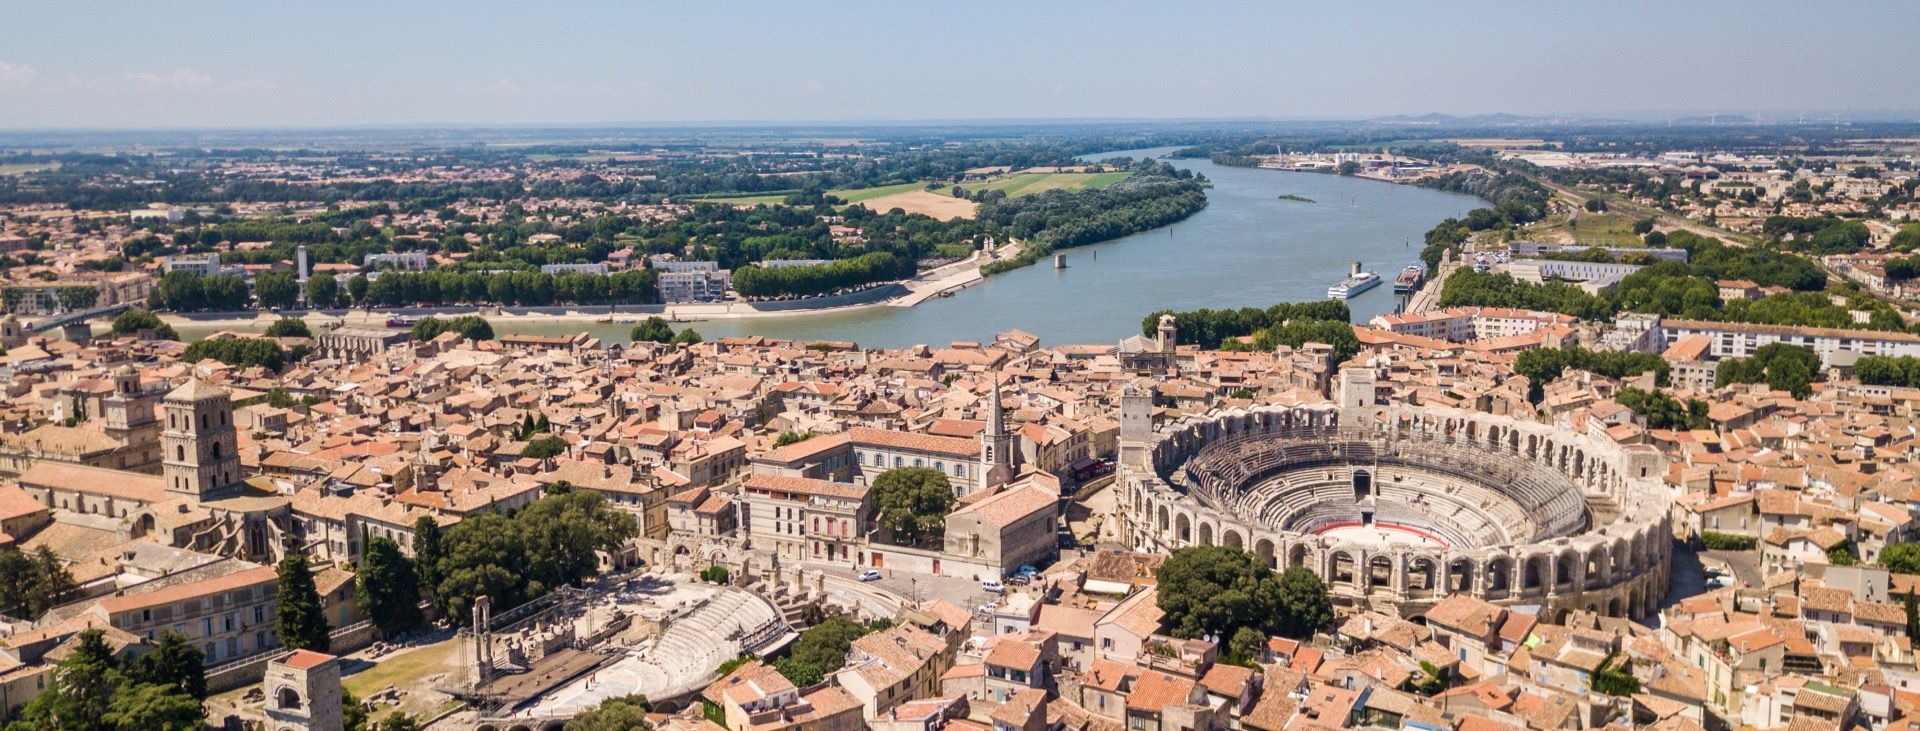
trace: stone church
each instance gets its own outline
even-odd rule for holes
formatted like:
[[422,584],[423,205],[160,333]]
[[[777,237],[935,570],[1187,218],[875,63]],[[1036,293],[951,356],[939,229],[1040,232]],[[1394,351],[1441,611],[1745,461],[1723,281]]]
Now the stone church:
[[[21,488],[50,509],[117,519],[123,538],[150,540],[175,547],[258,562],[272,562],[284,557],[289,545],[290,499],[269,488],[248,484],[241,469],[230,392],[225,388],[193,378],[162,398],[159,440],[162,454],[160,475],[48,461],[36,462],[17,478]],[[119,413],[112,403],[108,407],[108,421],[129,424],[138,410],[127,407]]]

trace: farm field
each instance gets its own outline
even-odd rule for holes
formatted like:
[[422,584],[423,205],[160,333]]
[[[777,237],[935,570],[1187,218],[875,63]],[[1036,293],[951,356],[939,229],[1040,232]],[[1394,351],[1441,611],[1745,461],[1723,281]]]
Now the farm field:
[[1613,212],[1601,213],[1582,212],[1569,224],[1564,215],[1551,215],[1525,229],[1526,238],[1537,241],[1555,243],[1576,243],[1616,247],[1641,247],[1645,245],[1641,237],[1631,231],[1636,217]]
[[0,176],[11,176],[57,169],[61,166],[58,162],[47,163],[0,164]]
[[[950,218],[956,215],[971,216],[971,204],[951,197],[950,187],[928,192],[924,183],[904,183],[893,185],[859,189],[839,189],[826,192],[850,203],[867,203],[869,208],[883,212],[897,206],[909,212],[921,212],[934,217]],[[1010,197],[1019,197],[1056,189],[1070,191],[1105,188],[1127,177],[1129,172],[1074,173],[1017,173],[983,181],[970,181],[959,184],[970,191],[987,190],[1002,190]],[[701,200],[738,205],[777,204],[784,200],[787,193],[761,195],[705,198]],[[970,209],[964,214],[958,213],[955,204],[966,204]],[[936,201],[931,198],[948,199],[944,201]]]

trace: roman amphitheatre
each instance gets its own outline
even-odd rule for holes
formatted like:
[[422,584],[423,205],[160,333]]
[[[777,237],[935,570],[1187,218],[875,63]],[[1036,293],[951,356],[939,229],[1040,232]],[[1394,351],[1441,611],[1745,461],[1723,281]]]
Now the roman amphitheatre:
[[1417,616],[1449,594],[1464,593],[1504,606],[1537,606],[1543,617],[1560,618],[1573,611],[1636,619],[1656,610],[1667,589],[1670,533],[1660,454],[1645,445],[1622,446],[1549,425],[1460,410],[1372,405],[1372,372],[1357,368],[1341,373],[1341,405],[1269,406],[1185,418],[1153,428],[1123,411],[1123,491],[1120,496],[1124,539],[1138,549],[1163,552],[1194,545],[1221,545],[1250,551],[1277,570],[1301,566],[1321,575],[1338,605]]

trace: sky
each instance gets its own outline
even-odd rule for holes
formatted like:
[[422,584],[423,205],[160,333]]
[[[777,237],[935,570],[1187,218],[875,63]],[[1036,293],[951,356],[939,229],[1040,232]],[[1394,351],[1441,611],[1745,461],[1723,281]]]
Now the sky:
[[0,129],[768,122],[876,122],[928,120],[1228,118],[1333,119],[1425,113],[1589,116],[1920,109],[1920,4],[1905,0],[1848,2],[1388,2],[907,2],[567,2],[225,2],[0,1]]

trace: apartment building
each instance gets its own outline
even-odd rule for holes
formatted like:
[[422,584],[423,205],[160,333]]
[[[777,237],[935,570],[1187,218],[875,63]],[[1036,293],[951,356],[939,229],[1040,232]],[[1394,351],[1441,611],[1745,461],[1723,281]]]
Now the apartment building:
[[766,546],[781,559],[855,562],[864,559],[865,536],[871,527],[873,508],[867,486],[803,478],[760,474],[750,476],[740,490],[745,505],[747,529],[757,546]]
[[148,592],[104,598],[84,611],[113,627],[151,641],[168,631],[184,635],[203,652],[206,665],[213,666],[276,649],[281,645],[275,633],[277,574],[272,566],[256,566],[224,575],[182,583]]
[[1715,359],[1748,357],[1761,346],[1779,342],[1811,349],[1819,356],[1823,365],[1830,365],[1834,354],[1844,351],[1864,355],[1899,356],[1920,356],[1920,336],[1906,333],[1724,322],[1664,319],[1662,328],[1669,342],[1692,335],[1706,335],[1711,341],[1709,351]]
[[731,271],[719,268],[717,262],[705,261],[666,261],[655,259],[649,263],[656,273],[656,283],[663,302],[670,303],[701,302],[715,302],[723,300],[730,287]]

